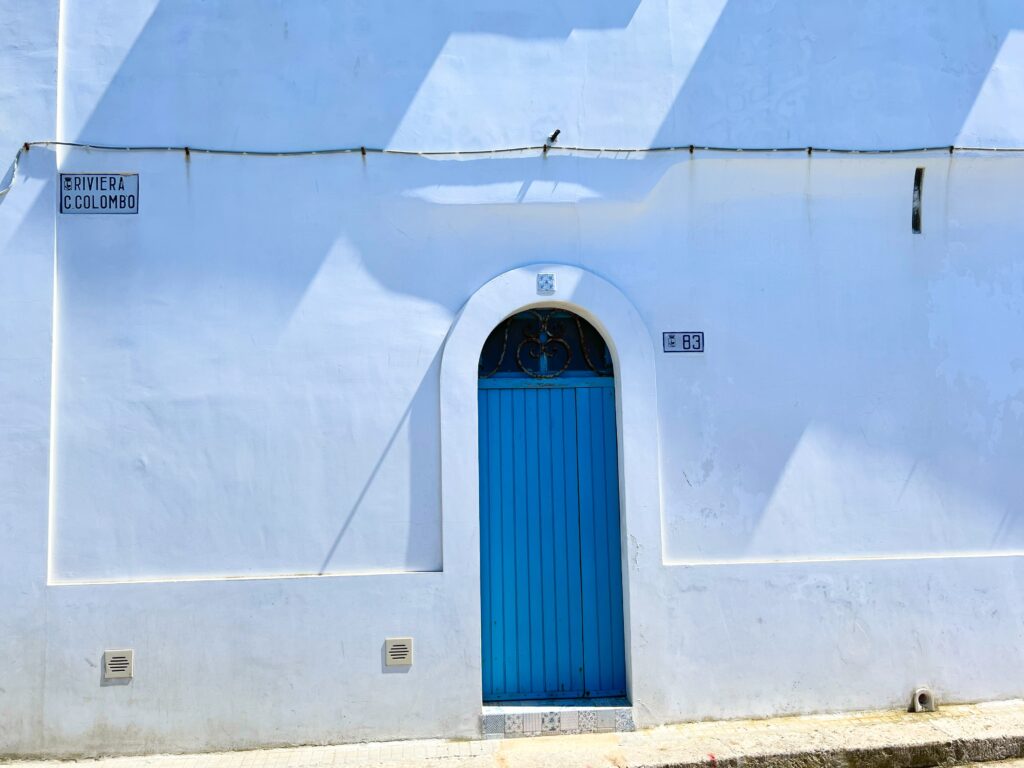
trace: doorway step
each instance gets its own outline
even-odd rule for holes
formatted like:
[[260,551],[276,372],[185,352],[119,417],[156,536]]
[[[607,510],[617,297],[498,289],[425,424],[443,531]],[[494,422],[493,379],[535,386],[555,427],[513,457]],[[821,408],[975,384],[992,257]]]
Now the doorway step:
[[484,705],[481,718],[481,730],[485,738],[513,738],[533,736],[550,736],[592,733],[617,732],[630,732],[635,730],[632,707],[622,699],[544,702],[533,702],[525,704]]

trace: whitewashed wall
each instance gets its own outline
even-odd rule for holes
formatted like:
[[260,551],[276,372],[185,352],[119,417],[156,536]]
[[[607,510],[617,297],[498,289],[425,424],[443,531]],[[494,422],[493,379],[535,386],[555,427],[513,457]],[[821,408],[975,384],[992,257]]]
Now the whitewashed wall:
[[[0,650],[0,754],[122,752],[475,734],[480,703],[475,494],[440,480],[476,472],[472,433],[457,443],[466,403],[441,375],[446,339],[484,333],[465,324],[531,300],[521,287],[498,293],[488,281],[521,266],[547,262],[567,279],[556,298],[623,332],[609,339],[623,360],[652,359],[654,384],[621,408],[658,413],[656,426],[620,425],[624,477],[631,690],[640,723],[900,705],[915,684],[930,683],[945,701],[1023,696],[1021,578],[1024,429],[1024,264],[1020,252],[1024,158],[976,153],[863,156],[696,153],[508,156],[459,159],[348,155],[273,158],[32,148],[0,208]],[[931,145],[1024,146],[1024,11],[1015,3],[654,3],[454,3],[415,12],[408,4],[92,2],[0,3],[0,149],[9,157],[27,139],[274,150],[356,146],[455,151],[540,143],[556,127],[563,145],[618,147],[685,145],[907,147]],[[55,213],[57,171],[138,171],[142,185],[139,216],[67,216]],[[134,647],[138,673],[129,686],[101,686],[98,658],[109,647]],[[380,643],[395,633],[416,637],[416,665],[406,674],[384,674]],[[656,354],[662,330],[705,330],[704,356]],[[925,167],[924,234],[909,231],[914,168]]]

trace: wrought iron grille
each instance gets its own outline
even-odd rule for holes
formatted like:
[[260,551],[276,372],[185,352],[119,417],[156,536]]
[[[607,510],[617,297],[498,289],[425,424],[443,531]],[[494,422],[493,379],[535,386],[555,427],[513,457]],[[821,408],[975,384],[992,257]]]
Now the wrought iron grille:
[[613,376],[613,368],[610,352],[604,340],[594,327],[581,317],[565,310],[544,308],[529,310],[510,317],[493,330],[484,344],[479,363],[479,378],[524,375],[541,379],[565,376]]

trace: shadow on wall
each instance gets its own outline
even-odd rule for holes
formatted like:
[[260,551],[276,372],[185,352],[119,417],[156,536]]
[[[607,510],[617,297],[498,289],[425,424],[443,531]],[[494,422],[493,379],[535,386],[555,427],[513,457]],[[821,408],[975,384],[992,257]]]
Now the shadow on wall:
[[[474,108],[485,107],[478,128],[497,116],[507,125],[507,115],[486,113],[486,101],[531,100],[557,74],[559,51],[580,32],[626,29],[639,1],[596,3],[552,0],[525,0],[512,6],[487,0],[442,3],[420,10],[400,0],[364,1],[340,5],[323,0],[298,4],[269,0],[227,8],[193,0],[170,2],[156,0],[128,15],[117,5],[71,1],[66,8],[69,54],[65,70],[68,91],[80,93],[68,106],[63,133],[66,139],[114,144],[183,145],[269,150],[387,145],[421,91],[444,60],[448,41],[461,37],[497,41],[513,40],[530,63],[496,59],[472,61],[461,72],[486,71],[490,93],[473,93],[455,81],[444,91],[444,103],[430,106],[431,123],[411,130],[421,142],[472,141],[473,126],[449,124],[447,138],[441,128],[448,112],[461,100],[475,100]],[[103,53],[122,60],[115,72],[102,72]],[[94,29],[124,30],[110,42],[92,34]],[[87,72],[76,67],[76,56],[95,63]],[[135,36],[127,50],[110,51],[130,35]],[[558,115],[536,115],[545,127]],[[507,79],[494,91],[495,77]]]
[[[820,147],[875,148],[999,144],[986,131],[1005,123],[1006,106],[1024,100],[1020,91],[1007,90],[989,114],[971,112],[1010,34],[1024,28],[1024,5],[1000,0],[970,3],[929,2],[905,4],[880,0],[831,2],[756,0],[726,1],[652,143],[656,145],[686,144],[752,147]],[[686,8],[675,5],[673,21],[682,21]]]
[[[714,0],[692,5],[653,0],[598,3],[528,0],[511,7],[488,0],[443,3],[419,14],[399,0],[338,5],[321,0],[298,5],[269,0],[228,9],[194,0],[142,4],[129,15],[115,3],[66,2],[65,114],[62,138],[120,145],[182,145],[271,150],[355,146],[450,150],[538,144],[557,126],[563,145],[618,147],[661,145],[886,147],[952,144],[961,134],[987,144],[966,122],[970,116],[980,130],[993,125],[971,110],[1011,32],[1024,28],[1024,7],[1004,0],[955,4],[938,1],[919,3]],[[1024,98],[1011,88],[994,108],[1001,123],[1008,103]],[[114,71],[104,71],[105,61],[121,61]]]
[[[750,0],[708,3],[701,14],[673,2],[588,3],[529,0],[510,10],[491,2],[450,3],[427,14],[410,13],[408,3],[294,4],[272,0],[225,10],[198,1],[155,3],[123,57],[89,30],[129,28],[119,7],[72,0],[68,5],[64,138],[108,144],[213,146],[244,149],[291,149],[362,145],[437,150],[535,144],[557,126],[566,145],[902,146],[945,145],[988,125],[974,106],[1010,33],[1024,26],[1024,8],[1012,3],[784,3]],[[257,160],[198,157],[167,174],[185,173],[223,231],[266,230],[262,247],[250,231],[252,271],[276,287],[278,321],[287,326],[343,238],[381,288],[455,311],[486,279],[517,265],[548,260],[595,267],[628,290],[627,277],[598,261],[599,237],[614,224],[624,233],[663,228],[671,207],[662,182],[685,169],[676,156],[650,155],[640,161],[566,157],[455,161],[350,156],[333,159],[350,179],[326,197],[318,186],[328,165],[322,158]],[[770,280],[775,264],[718,261],[693,273],[715,297],[737,293],[733,278]],[[412,393],[407,418],[415,440],[435,440],[436,403]],[[767,432],[780,432],[769,414],[783,413],[788,394],[780,389],[763,398],[748,415]],[[791,454],[813,415],[793,412],[782,431],[794,439],[778,456]],[[465,252],[459,269],[438,280],[438,259]],[[197,265],[214,264],[209,243],[191,242]],[[958,385],[944,384],[940,413],[958,403]],[[359,506],[358,499],[339,521],[333,552]],[[868,409],[875,394],[847,389],[846,396]],[[110,74],[75,61],[121,61]],[[824,365],[814,375],[824,392],[836,381]],[[780,460],[777,476],[753,490],[768,497],[785,468]],[[914,393],[912,385],[891,404],[896,413]],[[653,280],[655,269],[636,258],[635,270]],[[258,200],[270,189],[280,203],[269,209]],[[911,378],[942,364],[940,359],[922,362]],[[957,482],[976,485],[969,472],[952,469]],[[784,374],[777,358],[758,375]],[[298,246],[280,233],[302,231]],[[658,294],[652,306],[667,306],[672,297]],[[738,213],[752,202],[724,202]],[[659,253],[654,236],[645,251]],[[387,457],[391,439],[374,467]]]
[[[664,145],[775,146],[829,145],[858,147],[948,145],[959,137],[1009,33],[1024,26],[1024,6],[1001,0],[951,5],[940,0],[926,3],[713,0],[693,6],[658,0],[589,3],[576,0],[527,0],[512,7],[488,0],[443,3],[419,14],[399,0],[336,5],[325,0],[300,4],[272,0],[226,9],[195,0],[141,4],[128,15],[118,3],[67,2],[63,139],[122,145],[183,145],[265,150],[371,146],[437,150],[532,145],[559,126],[562,145],[635,147]],[[377,199],[417,199],[429,205],[399,212],[426,220],[412,228],[393,218],[383,221],[398,249],[458,236],[464,205],[510,206],[539,203],[552,210],[530,212],[555,239],[517,261],[579,260],[575,209],[605,202],[640,207],[672,162],[649,154],[643,162],[613,162],[571,157],[471,162],[388,162],[368,157],[356,197],[328,199],[307,212],[308,191],[286,200],[291,165],[283,161],[247,189],[225,184],[225,222],[250,206],[237,198],[278,189],[282,214],[299,220],[306,243],[289,261],[288,292],[296,303],[338,237],[353,219],[377,215]],[[451,306],[496,272],[495,267],[466,269],[442,297],[403,265],[390,266],[387,249],[366,247],[366,265],[390,288]],[[340,231],[323,223],[332,219],[342,224]],[[497,271],[516,266],[505,259]],[[121,61],[107,72],[105,61]]]
[[409,476],[410,498],[416,509],[411,510],[411,527],[406,540],[405,563],[415,563],[427,561],[437,556],[436,570],[443,570],[442,554],[437,528],[438,518],[416,514],[416,510],[440,509],[440,492],[434,479],[440,475],[439,414],[438,382],[441,353],[439,349],[401,417],[345,517],[318,571],[320,575],[345,568],[343,563],[333,563],[336,552],[385,461],[390,454],[396,441],[404,429],[408,430],[408,442],[412,449],[409,459]]

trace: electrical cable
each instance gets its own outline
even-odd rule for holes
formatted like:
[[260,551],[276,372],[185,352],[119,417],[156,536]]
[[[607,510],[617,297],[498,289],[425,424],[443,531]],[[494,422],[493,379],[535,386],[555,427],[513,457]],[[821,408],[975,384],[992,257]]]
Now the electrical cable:
[[364,146],[297,150],[246,150],[203,147],[147,145],[124,146],[50,140],[25,142],[16,154],[10,171],[11,179],[8,185],[0,190],[0,196],[5,195],[13,186],[22,155],[33,147],[63,147],[101,151],[124,152],[180,152],[186,155],[197,154],[224,156],[289,157],[348,154],[359,154],[364,157],[369,154],[413,156],[429,158],[494,156],[530,152],[573,154],[639,154],[681,152],[703,152],[767,154],[786,153],[865,155],[886,155],[943,152],[951,154],[958,152],[1007,153],[1024,152],[1024,147],[987,147],[950,145],[903,148],[864,149],[829,147],[733,147],[702,145],[676,145],[634,148],[567,146],[551,144],[528,145],[474,150],[410,150],[369,147]]

